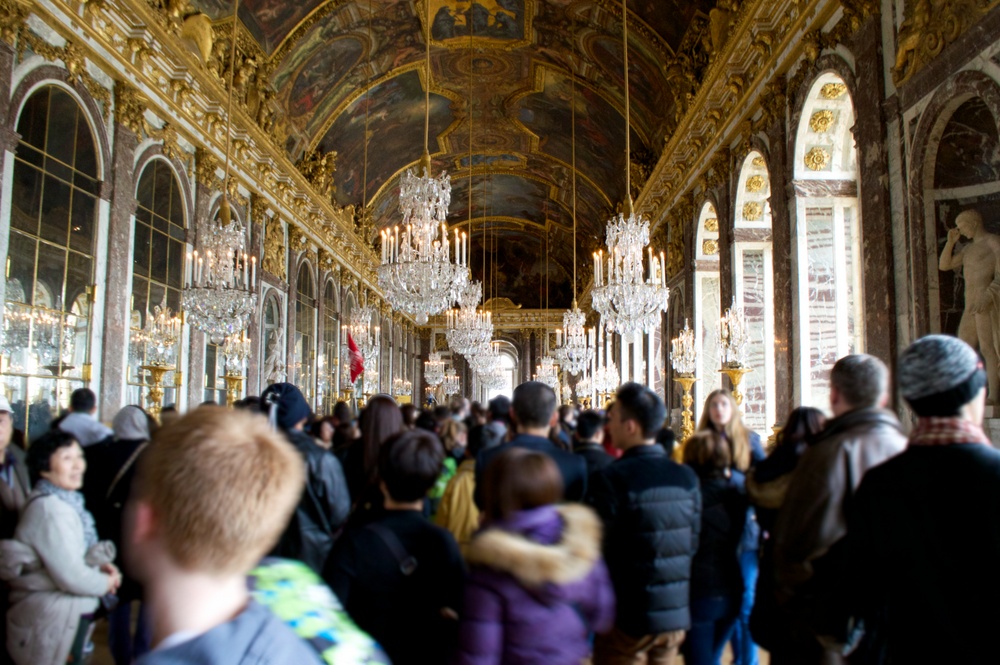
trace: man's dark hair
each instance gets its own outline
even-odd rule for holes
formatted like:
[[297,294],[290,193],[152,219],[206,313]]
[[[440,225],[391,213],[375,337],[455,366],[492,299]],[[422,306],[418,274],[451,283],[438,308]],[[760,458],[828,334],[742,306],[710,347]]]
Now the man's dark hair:
[[249,396],[234,403],[234,408],[250,411],[256,413],[260,412],[260,397],[256,396]]
[[515,388],[513,395],[512,408],[519,427],[536,428],[548,426],[557,406],[557,398],[552,388],[545,384],[537,381],[530,381],[521,384]]
[[645,439],[654,439],[666,419],[667,413],[663,400],[652,390],[640,384],[631,382],[622,385],[617,392],[613,408],[621,410],[621,420],[633,420],[638,423]]
[[350,406],[345,401],[339,401],[335,404],[332,416],[337,419],[339,425],[349,424],[353,421],[354,417]]
[[165,412],[168,413],[176,413],[177,409],[175,404],[169,404],[171,405],[164,406],[161,410],[161,414]]
[[593,410],[588,410],[581,413],[577,418],[576,433],[577,439],[582,442],[589,441],[604,427],[605,419],[603,415],[597,411]]
[[434,434],[418,428],[413,430],[407,430],[388,439],[382,447],[379,462],[379,476],[391,498],[399,502],[412,502],[423,498],[435,483],[442,472],[445,453],[443,444]]
[[852,354],[839,359],[831,370],[830,379],[831,385],[836,388],[846,402],[856,409],[876,407],[883,395],[887,392],[889,383],[889,370],[881,360],[868,354]]
[[451,409],[447,406],[442,405],[434,408],[433,413],[433,417],[438,421],[442,421],[451,417]]
[[492,420],[502,420],[506,422],[509,418],[509,414],[511,407],[511,403],[510,399],[503,395],[499,395],[490,400],[488,404],[489,415]]
[[414,423],[415,428],[434,433],[437,434],[438,425],[438,421],[430,411],[426,410],[421,410]]
[[662,427],[656,435],[656,443],[662,446],[668,454],[672,454],[676,443],[676,436],[672,429],[668,427]]
[[404,425],[408,428],[412,429],[415,425],[416,420],[418,413],[418,409],[416,405],[412,403],[400,405]]
[[469,431],[467,439],[466,456],[473,459],[477,457],[480,451],[497,446],[502,442],[502,435],[497,430],[485,425],[477,425]]
[[57,429],[53,429],[32,441],[27,453],[26,460],[32,484],[39,482],[41,472],[47,472],[51,470],[50,463],[51,456],[59,449],[78,443],[72,435]]
[[70,410],[73,412],[89,413],[96,407],[96,396],[94,392],[87,388],[78,388],[72,392],[70,399]]

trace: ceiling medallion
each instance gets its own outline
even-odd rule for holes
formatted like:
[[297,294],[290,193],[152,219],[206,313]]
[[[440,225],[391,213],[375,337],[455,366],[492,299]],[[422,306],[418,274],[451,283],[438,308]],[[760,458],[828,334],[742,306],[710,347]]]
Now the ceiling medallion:
[[627,336],[641,331],[649,332],[661,323],[662,315],[669,306],[669,290],[666,284],[665,255],[655,256],[652,247],[648,248],[648,271],[643,264],[645,251],[649,243],[650,221],[634,211],[631,196],[630,110],[628,48],[628,15],[627,0],[622,0],[625,107],[625,173],[626,177],[625,198],[622,211],[608,222],[606,236],[608,253],[606,265],[602,251],[594,255],[594,286],[592,290],[592,306],[600,313],[605,330]]
[[704,225],[705,231],[714,233],[718,232],[719,228],[718,219],[715,217],[710,217],[705,219]]
[[719,253],[719,245],[717,240],[713,239],[703,240],[703,254],[707,256],[713,256]]
[[829,110],[821,110],[814,113],[810,119],[809,124],[812,131],[816,133],[827,133],[833,125],[835,120],[835,115],[833,111]]
[[764,190],[766,183],[766,179],[761,175],[755,175],[748,178],[746,184],[746,188],[747,192],[755,193]]
[[826,169],[830,163],[831,155],[829,151],[824,148],[819,146],[815,146],[805,155],[804,160],[806,167],[813,171],[821,171]]
[[847,86],[843,83],[829,83],[822,86],[820,90],[820,95],[823,99],[832,100],[838,99],[847,93]]
[[746,221],[760,221],[763,216],[763,207],[760,202],[754,201],[750,201],[745,204],[743,208],[743,216]]

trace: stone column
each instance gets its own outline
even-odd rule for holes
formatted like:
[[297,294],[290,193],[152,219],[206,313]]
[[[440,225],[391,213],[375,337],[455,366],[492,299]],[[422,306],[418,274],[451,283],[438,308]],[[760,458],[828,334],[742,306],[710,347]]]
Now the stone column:
[[[212,194],[211,184],[215,176],[214,169],[209,166],[214,162],[208,154],[198,150],[195,159],[203,163],[204,169],[200,168],[196,169],[195,198],[195,208],[192,227],[195,232],[195,247],[199,246],[210,231],[208,218],[210,201]],[[185,379],[187,383],[188,409],[192,409],[204,401],[205,352],[206,334],[189,325],[190,334],[187,369]]]
[[115,117],[111,176],[112,186],[107,253],[107,267],[105,287],[105,304],[102,321],[92,322],[103,327],[103,348],[101,362],[101,380],[99,402],[100,411],[99,418],[108,422],[125,404],[126,374],[129,345],[131,285],[129,279],[132,256],[132,225],[137,203],[134,193],[135,185],[133,168],[134,154],[139,142],[136,134]]
[[854,135],[858,151],[862,246],[865,325],[865,351],[893,365],[896,355],[895,278],[887,151],[886,127],[883,123],[883,93],[885,84],[882,63],[882,47],[879,17],[869,19],[856,34],[852,50],[856,58],[856,83],[854,92],[855,117]]
[[792,223],[789,204],[794,201],[794,188],[786,192],[781,183],[791,183],[794,177],[794,168],[789,159],[789,154],[794,154],[786,119],[787,102],[784,94],[780,94],[776,91],[784,88],[784,81],[780,80],[774,88],[775,116],[766,131],[770,149],[768,155],[769,178],[772,185],[769,201],[771,213],[772,260],[775,382],[776,423],[770,425],[781,424],[792,409],[795,377],[792,353],[792,340],[795,333],[795,323],[793,319],[794,293],[791,256],[793,251],[792,238]]

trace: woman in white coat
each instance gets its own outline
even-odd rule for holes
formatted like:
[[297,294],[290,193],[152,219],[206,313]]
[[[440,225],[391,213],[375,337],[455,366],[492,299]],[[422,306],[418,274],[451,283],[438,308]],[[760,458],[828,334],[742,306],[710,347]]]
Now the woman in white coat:
[[79,663],[101,596],[115,593],[121,581],[121,574],[113,564],[114,546],[109,542],[98,542],[93,516],[86,510],[80,489],[86,467],[82,449],[71,435],[54,430],[34,441],[28,453],[28,466],[35,484],[21,517],[13,540],[0,541],[0,576],[10,584],[10,607],[7,618],[8,631],[7,648],[16,665],[62,665],[68,662]]

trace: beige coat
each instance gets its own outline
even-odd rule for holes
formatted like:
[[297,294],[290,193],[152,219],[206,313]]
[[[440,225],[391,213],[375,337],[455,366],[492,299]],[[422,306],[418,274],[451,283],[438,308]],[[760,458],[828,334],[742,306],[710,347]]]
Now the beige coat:
[[98,598],[106,593],[109,580],[107,575],[99,571],[99,566],[114,560],[115,548],[111,542],[100,542],[87,552],[81,520],[73,508],[55,496],[43,496],[29,502],[19,523],[13,540],[0,541],[0,577],[8,582],[11,588],[7,621],[8,629],[7,648],[16,665],[64,665],[79,625],[81,615],[92,612],[98,607]]

